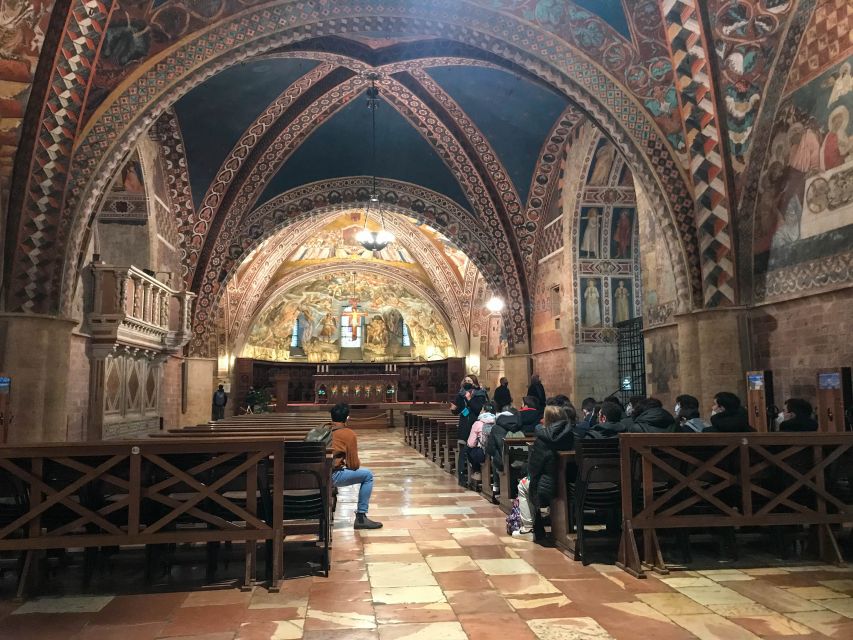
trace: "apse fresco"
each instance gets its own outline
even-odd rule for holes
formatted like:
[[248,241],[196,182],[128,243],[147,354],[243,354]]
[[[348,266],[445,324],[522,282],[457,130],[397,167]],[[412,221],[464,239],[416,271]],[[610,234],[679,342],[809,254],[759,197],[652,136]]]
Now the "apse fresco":
[[[359,215],[354,219],[346,214],[323,228],[311,237],[288,258],[288,262],[301,263],[316,261],[325,261],[330,259],[382,261],[396,263],[397,266],[408,266],[417,264],[415,260],[407,249],[394,241],[384,249],[375,253],[366,249],[357,242],[356,236],[365,226]],[[371,222],[367,227],[372,231],[378,231],[379,227]]]
[[849,249],[853,243],[853,127],[850,122],[853,108],[853,59],[851,55],[792,93],[781,104],[770,140],[770,157],[761,176],[755,219],[754,237],[755,271],[761,273],[809,261],[817,261]]
[[[384,361],[396,358],[430,360],[455,356],[455,349],[446,326],[432,304],[401,283],[377,274],[360,272],[353,276],[349,271],[322,276],[296,285],[279,294],[266,306],[252,324],[242,357],[279,361],[292,360],[291,345],[295,323],[299,320],[299,342],[308,362],[336,362],[342,359],[361,359],[367,361]],[[354,300],[360,315],[357,347],[348,349],[343,357],[340,350],[351,342],[354,337],[341,330],[350,318],[343,318]],[[405,344],[404,323],[408,330],[410,346]]]

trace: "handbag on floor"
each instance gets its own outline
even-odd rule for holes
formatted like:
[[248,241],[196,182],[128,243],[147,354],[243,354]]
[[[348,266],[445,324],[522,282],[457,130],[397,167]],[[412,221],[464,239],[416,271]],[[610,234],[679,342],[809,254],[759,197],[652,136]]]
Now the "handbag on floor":
[[506,517],[506,530],[508,535],[512,535],[513,532],[520,530],[522,525],[519,502],[519,498],[515,498],[513,501],[511,510]]

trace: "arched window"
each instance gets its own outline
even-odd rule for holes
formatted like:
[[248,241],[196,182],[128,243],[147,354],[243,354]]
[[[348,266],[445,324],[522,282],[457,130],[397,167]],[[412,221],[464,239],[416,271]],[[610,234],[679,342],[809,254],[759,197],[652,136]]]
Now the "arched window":
[[403,347],[411,347],[411,339],[408,325],[401,318],[401,334],[402,338],[401,342]]
[[298,348],[302,346],[302,333],[303,328],[301,319],[302,317],[300,313],[294,322],[291,338],[290,347],[293,348]]

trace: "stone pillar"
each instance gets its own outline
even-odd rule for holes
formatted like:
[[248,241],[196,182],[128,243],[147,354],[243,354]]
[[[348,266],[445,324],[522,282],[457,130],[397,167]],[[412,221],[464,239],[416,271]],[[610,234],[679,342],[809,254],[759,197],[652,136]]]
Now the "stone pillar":
[[7,417],[8,443],[29,443],[66,441],[67,435],[67,386],[69,375],[70,343],[74,321],[54,317],[23,314],[2,313],[0,320],[0,370],[12,378],[10,410],[11,425]]
[[745,402],[745,372],[749,367],[748,360],[746,311],[742,308],[703,310],[677,315],[679,388],[678,393],[685,393],[696,396],[700,400],[702,416],[709,414],[714,394],[720,391],[729,391],[735,393]]
[[526,395],[530,380],[531,370],[531,357],[529,354],[505,355],[502,360],[504,375],[508,380],[510,392],[513,399],[513,405],[518,408],[521,408],[522,398]]
[[217,373],[217,360],[213,358],[186,358],[184,362],[186,369],[184,379],[185,388],[183,389],[186,399],[186,409],[181,416],[182,426],[201,424],[209,422],[212,417],[212,396],[218,384]]

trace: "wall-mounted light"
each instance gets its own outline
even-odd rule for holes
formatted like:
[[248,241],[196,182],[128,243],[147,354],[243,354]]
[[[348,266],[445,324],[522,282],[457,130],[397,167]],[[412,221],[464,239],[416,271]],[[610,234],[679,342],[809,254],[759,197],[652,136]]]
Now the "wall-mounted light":
[[504,309],[505,303],[501,298],[497,297],[491,297],[486,303],[486,309],[492,313],[500,313]]

